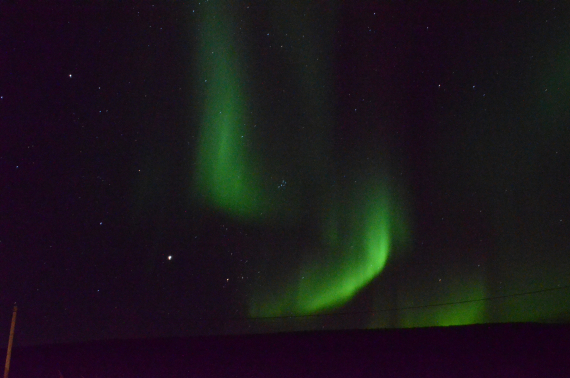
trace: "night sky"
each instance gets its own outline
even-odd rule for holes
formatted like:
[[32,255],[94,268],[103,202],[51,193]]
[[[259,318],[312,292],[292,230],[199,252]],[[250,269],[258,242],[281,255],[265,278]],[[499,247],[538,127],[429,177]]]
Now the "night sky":
[[211,0],[124,6],[115,4],[88,6],[44,2],[36,7],[0,5],[0,334],[7,339],[13,303],[18,302],[16,346],[104,339],[335,329],[436,326],[525,321],[570,321],[570,8],[565,3],[509,2],[499,6],[471,1],[445,6],[356,1],[285,1],[279,2]]

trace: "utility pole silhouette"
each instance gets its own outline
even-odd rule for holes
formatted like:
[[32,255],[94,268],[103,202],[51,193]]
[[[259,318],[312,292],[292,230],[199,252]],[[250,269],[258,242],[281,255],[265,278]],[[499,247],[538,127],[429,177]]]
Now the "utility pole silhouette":
[[5,365],[4,378],[8,378],[9,370],[10,366],[11,352],[13,341],[14,332],[16,319],[17,311],[17,307],[18,306],[14,305],[13,313],[12,317],[11,326],[9,337],[9,340]]

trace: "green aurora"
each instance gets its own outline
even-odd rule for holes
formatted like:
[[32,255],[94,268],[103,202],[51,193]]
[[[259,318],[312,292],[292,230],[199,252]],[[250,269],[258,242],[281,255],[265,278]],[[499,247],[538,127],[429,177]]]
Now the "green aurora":
[[[404,217],[397,213],[396,200],[387,184],[383,183],[380,169],[366,181],[358,177],[347,202],[336,200],[324,205],[325,224],[321,237],[322,241],[316,251],[305,251],[298,270],[293,270],[288,283],[274,282],[253,294],[250,307],[250,316],[269,316],[311,314],[343,305],[381,272],[388,260],[395,232],[399,240],[407,239]],[[249,138],[243,126],[249,122],[248,91],[240,53],[231,32],[233,23],[225,7],[210,7],[204,16],[200,54],[201,75],[204,79],[205,101],[196,160],[195,190],[207,204],[240,221],[266,221],[272,215],[287,211],[262,183],[267,174],[266,168],[244,142],[244,137]],[[324,110],[325,98],[321,96],[313,106],[322,109],[306,121],[315,131],[325,129],[323,124],[312,124],[330,118]],[[322,91],[322,80],[310,74],[312,78],[304,89],[309,99],[312,85]],[[317,163],[309,163],[309,171],[319,172],[321,168]],[[287,202],[287,207],[297,208],[294,198]]]
[[388,260],[394,244],[404,245],[408,240],[408,232],[402,215],[398,213],[401,209],[395,207],[396,200],[387,187],[369,179],[364,185],[356,187],[349,199],[332,203],[328,209],[328,230],[324,231],[321,247],[318,251],[306,251],[299,270],[283,289],[279,290],[281,283],[271,286],[268,291],[259,294],[252,302],[250,314],[257,317],[266,317],[290,315],[307,315],[338,307],[346,303],[360,290],[382,272]]
[[[233,40],[224,12],[219,11],[213,14],[205,13],[203,20],[203,37],[199,53],[201,70],[199,77],[204,78],[205,94],[205,108],[202,117],[202,124],[196,161],[197,170],[195,176],[196,192],[203,196],[207,204],[225,212],[239,219],[248,219],[260,215],[267,206],[261,186],[260,169],[254,164],[257,160],[245,146],[243,137],[248,138],[243,125],[249,120],[246,113],[248,101],[247,93],[242,87],[243,75],[236,45]],[[205,7],[206,11],[214,7]]]
[[430,295],[424,292],[424,298],[430,298],[432,303],[441,305],[422,308],[415,308],[411,303],[401,303],[399,307],[404,308],[412,307],[401,312],[398,326],[402,328],[428,327],[435,326],[453,326],[484,323],[487,315],[486,308],[487,303],[483,300],[487,295],[485,288],[484,277],[471,274],[457,275],[451,278],[451,282],[447,282],[441,291]]

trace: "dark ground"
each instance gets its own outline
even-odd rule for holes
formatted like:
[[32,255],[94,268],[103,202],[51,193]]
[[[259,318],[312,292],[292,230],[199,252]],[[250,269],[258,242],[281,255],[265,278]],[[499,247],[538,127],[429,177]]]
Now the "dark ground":
[[460,327],[384,330],[331,331],[256,335],[110,341],[17,348],[13,350],[10,378],[45,377],[58,377],[60,373],[66,378],[93,377],[299,377],[564,377],[570,376],[570,326],[518,323],[519,324],[477,325]]

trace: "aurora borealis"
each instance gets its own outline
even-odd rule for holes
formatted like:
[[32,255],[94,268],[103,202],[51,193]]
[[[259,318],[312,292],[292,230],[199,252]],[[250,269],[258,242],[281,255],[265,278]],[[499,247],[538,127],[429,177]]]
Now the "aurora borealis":
[[53,343],[106,338],[152,337],[336,329],[403,328],[523,321],[569,322],[570,225],[568,173],[570,169],[570,47],[569,12],[549,4],[492,5],[409,5],[372,2],[302,1],[268,3],[210,0],[159,5],[41,8],[25,14],[15,8],[2,13],[22,23],[0,23],[8,36],[4,51],[10,51],[0,89],[0,172],[3,178],[0,205],[0,321],[9,319],[12,302],[18,301],[21,344]]
[[[202,45],[199,53],[204,73],[199,77],[211,77],[203,80],[205,101],[197,157],[196,190],[208,200],[208,205],[218,207],[220,211],[239,220],[245,218],[266,218],[274,212],[276,217],[286,210],[275,204],[276,190],[259,185],[262,177],[267,174],[263,159],[254,159],[243,138],[251,139],[243,125],[253,122],[246,111],[256,106],[249,103],[246,74],[240,76],[244,48],[240,49],[238,42],[232,39],[232,31],[237,28],[229,7],[211,7],[202,16]],[[346,219],[332,219],[340,214],[325,214],[324,221],[335,224],[327,233],[335,235],[340,232],[339,227],[344,226],[348,237],[325,240],[317,252],[306,251],[307,255],[315,254],[320,256],[313,261],[308,255],[307,261],[302,263],[298,272],[291,272],[295,277],[282,294],[271,294],[272,299],[267,303],[254,291],[250,307],[250,316],[269,316],[313,314],[321,310],[344,304],[360,289],[380,273],[388,258],[393,237],[392,225],[397,215],[390,212],[394,199],[385,183],[362,190],[363,184],[350,185],[359,189],[358,201],[343,209],[343,214],[352,214]],[[327,105],[315,99],[308,108],[317,113]],[[389,177],[381,177],[381,171],[370,170],[373,179],[380,182],[387,181]],[[326,133],[330,131],[320,125],[312,125],[309,120],[307,127],[312,126]],[[322,116],[316,122],[332,123],[331,117]],[[286,207],[298,208],[294,198],[290,198]],[[289,20],[293,25],[303,24],[303,19]],[[315,84],[302,84],[304,92]],[[313,48],[317,50],[328,47],[314,44]],[[271,127],[273,120],[268,116],[265,120]],[[284,172],[272,172],[276,176],[282,176]],[[398,225],[398,229],[404,229],[407,225]],[[266,159],[273,159],[270,152]],[[309,69],[301,66],[302,72]],[[297,125],[285,124],[289,128]],[[334,207],[339,205],[333,203],[328,205]],[[254,169],[252,160],[257,163]],[[317,76],[323,73],[316,71]]]
[[212,206],[216,206],[233,216],[244,217],[258,217],[267,206],[260,183],[261,179],[259,169],[254,168],[255,159],[245,145],[244,136],[249,139],[244,126],[249,119],[247,110],[250,101],[247,97],[247,91],[242,88],[244,85],[240,67],[239,50],[232,38],[232,23],[228,20],[229,16],[222,12],[207,8],[204,17],[204,38],[200,42],[201,48],[198,54],[202,60],[200,65],[202,72],[198,77],[211,79],[204,79],[205,95],[205,108],[199,140],[199,147],[195,158],[197,162],[196,183],[196,191],[204,195]]

